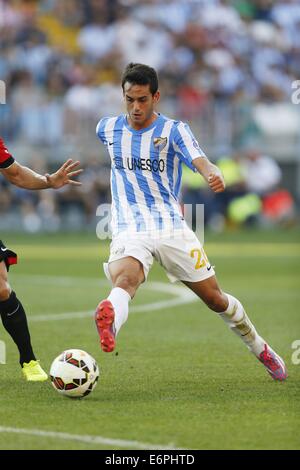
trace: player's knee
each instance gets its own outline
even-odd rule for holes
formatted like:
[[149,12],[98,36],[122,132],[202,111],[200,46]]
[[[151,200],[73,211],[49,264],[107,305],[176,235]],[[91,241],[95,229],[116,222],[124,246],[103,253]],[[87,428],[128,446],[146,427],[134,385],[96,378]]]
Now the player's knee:
[[11,293],[11,289],[7,281],[3,279],[0,278],[0,301],[5,301],[9,298]]
[[221,291],[217,290],[213,290],[207,294],[203,300],[210,309],[218,313],[224,312],[226,310],[227,306],[227,301]]

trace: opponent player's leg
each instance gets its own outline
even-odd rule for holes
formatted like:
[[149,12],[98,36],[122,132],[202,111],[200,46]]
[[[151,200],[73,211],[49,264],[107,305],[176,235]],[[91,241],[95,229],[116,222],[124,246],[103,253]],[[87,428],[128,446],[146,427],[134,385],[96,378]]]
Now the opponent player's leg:
[[45,380],[47,379],[47,375],[41,368],[36,360],[31,343],[30,335],[25,312],[21,303],[9,285],[7,269],[4,261],[0,261],[0,313],[3,325],[17,346],[20,354],[20,364],[23,369],[23,372],[27,380],[38,381]]
[[96,311],[95,318],[97,329],[99,334],[101,347],[104,352],[112,352],[115,348],[115,338],[121,327],[126,321],[128,317],[129,302],[134,296],[139,286],[145,279],[144,271],[142,263],[133,257],[126,257],[124,258],[110,262],[108,268],[113,287],[107,299],[99,303]]
[[237,334],[247,346],[250,350],[265,366],[267,370],[274,380],[286,380],[287,374],[284,362],[270,347],[266,342],[257,332],[254,326],[249,319],[240,301],[231,295],[222,292],[218,284],[216,277],[213,276],[205,280],[197,282],[184,282],[195,294],[203,300],[210,309],[218,313],[222,319],[226,322],[233,332]]

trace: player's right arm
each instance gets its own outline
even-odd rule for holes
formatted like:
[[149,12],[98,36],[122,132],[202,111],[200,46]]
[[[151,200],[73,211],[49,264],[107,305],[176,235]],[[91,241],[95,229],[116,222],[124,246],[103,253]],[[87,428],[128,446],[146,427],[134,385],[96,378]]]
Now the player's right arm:
[[71,179],[72,177],[76,176],[82,172],[82,169],[77,169],[80,162],[74,162],[70,159],[65,162],[55,173],[51,174],[41,175],[27,167],[23,166],[16,162],[5,146],[3,141],[0,137],[0,170],[4,177],[13,184],[19,187],[30,190],[37,190],[51,188],[58,189],[67,184],[80,185],[80,183]]

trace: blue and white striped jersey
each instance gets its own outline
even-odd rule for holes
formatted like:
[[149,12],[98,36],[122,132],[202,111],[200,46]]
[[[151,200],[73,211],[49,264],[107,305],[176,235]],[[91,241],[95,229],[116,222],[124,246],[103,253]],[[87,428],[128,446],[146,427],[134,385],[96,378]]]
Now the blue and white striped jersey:
[[181,228],[183,219],[178,197],[180,190],[182,171],[181,164],[184,163],[193,170],[197,171],[191,163],[194,159],[205,155],[187,124],[170,119],[158,113],[157,119],[148,127],[140,130],[134,130],[128,123],[126,114],[115,117],[103,117],[97,125],[96,133],[108,150],[111,160],[112,217],[111,226],[113,237],[128,229],[132,232],[151,232],[155,230],[163,231],[171,225],[175,228]]

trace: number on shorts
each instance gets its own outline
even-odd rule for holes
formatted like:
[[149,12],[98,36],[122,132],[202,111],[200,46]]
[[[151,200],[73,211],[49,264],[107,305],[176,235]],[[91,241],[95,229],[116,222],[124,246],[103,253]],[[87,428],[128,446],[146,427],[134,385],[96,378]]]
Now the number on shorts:
[[197,270],[205,266],[208,262],[208,261],[207,257],[203,248],[199,249],[198,248],[196,249],[192,249],[190,253],[190,257],[198,259],[196,261],[195,269]]

